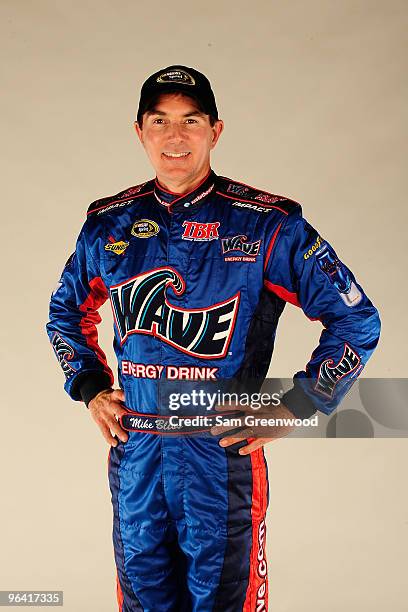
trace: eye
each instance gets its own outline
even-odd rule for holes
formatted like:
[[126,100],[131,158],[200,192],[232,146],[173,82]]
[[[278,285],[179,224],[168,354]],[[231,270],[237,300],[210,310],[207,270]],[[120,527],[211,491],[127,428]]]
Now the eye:
[[154,125],[155,124],[159,124],[163,123],[163,119],[159,118],[157,118],[153,120]]
[[198,123],[198,121],[197,120],[192,118],[190,118],[186,119],[186,122],[189,123]]

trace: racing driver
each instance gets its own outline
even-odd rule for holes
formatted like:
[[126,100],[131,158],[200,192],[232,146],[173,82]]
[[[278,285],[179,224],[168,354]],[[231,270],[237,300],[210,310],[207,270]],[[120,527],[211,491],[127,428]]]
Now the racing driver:
[[[165,68],[150,76],[142,86],[135,130],[156,173],[153,179],[92,203],[72,254],[51,298],[48,336],[65,375],[65,389],[73,400],[84,402],[110,447],[109,478],[113,507],[113,537],[117,576],[117,595],[120,612],[213,612],[262,611],[268,609],[267,569],[265,553],[265,515],[268,503],[267,472],[262,445],[287,434],[292,427],[276,427],[273,437],[217,436],[207,431],[200,435],[161,435],[159,424],[163,397],[161,383],[172,380],[265,379],[270,363],[278,320],[287,301],[301,308],[308,318],[323,323],[321,338],[304,370],[295,374],[293,388],[283,395],[281,404],[270,409],[274,416],[305,419],[317,412],[332,413],[364,366],[378,343],[380,327],[379,314],[349,269],[340,260],[331,246],[303,217],[299,203],[216,174],[210,164],[210,156],[224,128],[208,78],[193,68],[178,65]],[[97,338],[98,309],[109,298],[114,319],[114,347],[118,362],[118,389]]]

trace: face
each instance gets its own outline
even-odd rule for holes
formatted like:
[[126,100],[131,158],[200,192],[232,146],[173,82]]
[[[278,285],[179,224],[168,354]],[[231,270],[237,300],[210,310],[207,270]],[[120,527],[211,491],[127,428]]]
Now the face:
[[200,181],[208,173],[210,166],[210,151],[214,148],[223,129],[223,123],[220,119],[211,127],[209,120],[209,116],[202,113],[198,108],[194,100],[181,94],[163,94],[159,99],[155,108],[143,115],[142,129],[135,121],[135,129],[157,174],[159,181],[165,186],[188,186]]

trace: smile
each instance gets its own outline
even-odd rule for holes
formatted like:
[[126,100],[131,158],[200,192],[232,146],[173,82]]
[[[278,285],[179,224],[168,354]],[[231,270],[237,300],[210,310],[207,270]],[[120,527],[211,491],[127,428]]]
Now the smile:
[[163,152],[163,155],[170,158],[179,158],[188,156],[191,153],[189,152],[182,152],[178,153],[168,152]]

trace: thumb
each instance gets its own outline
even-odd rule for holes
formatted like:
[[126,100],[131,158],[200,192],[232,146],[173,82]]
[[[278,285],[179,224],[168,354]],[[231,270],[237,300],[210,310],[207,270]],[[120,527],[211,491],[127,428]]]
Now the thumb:
[[121,389],[117,389],[112,392],[111,397],[112,399],[120,401],[125,401],[125,394],[123,390]]

